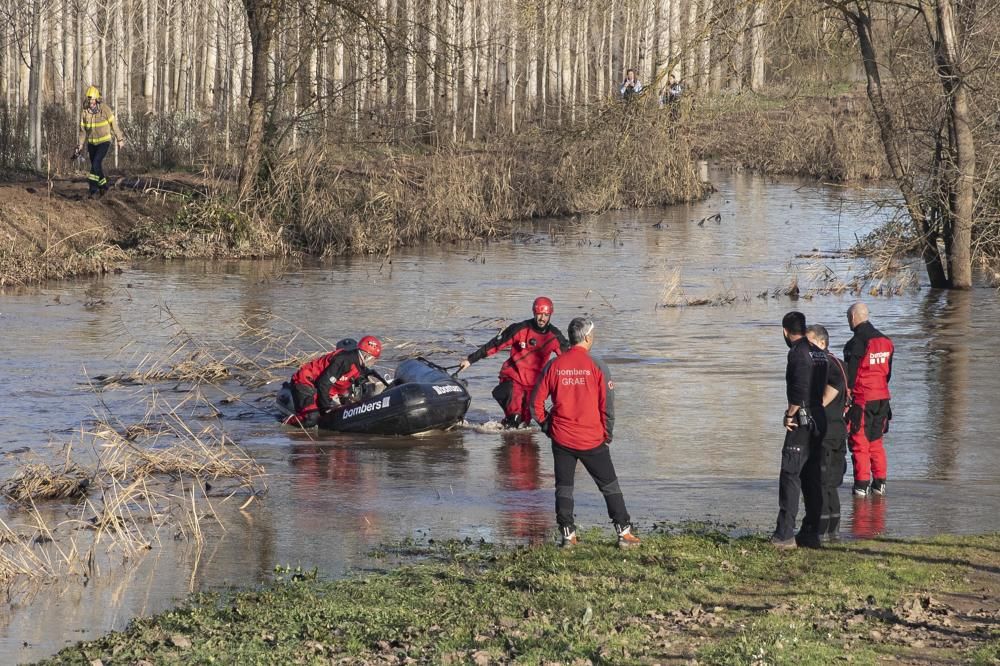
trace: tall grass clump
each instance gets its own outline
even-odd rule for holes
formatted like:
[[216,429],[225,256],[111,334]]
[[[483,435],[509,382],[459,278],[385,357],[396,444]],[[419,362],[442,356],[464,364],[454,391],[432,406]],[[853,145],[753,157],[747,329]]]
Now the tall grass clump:
[[852,182],[884,179],[890,176],[877,130],[870,113],[868,101],[861,95],[849,93],[831,97],[809,97],[793,95],[767,98],[749,95],[717,95],[697,101],[688,118],[696,153],[701,157],[718,159],[727,165],[768,173],[807,176],[834,182]]
[[204,242],[231,255],[255,256],[299,251],[319,255],[391,252],[393,248],[424,242],[443,242],[494,237],[505,233],[514,219],[671,204],[700,198],[707,188],[697,177],[688,143],[668,114],[652,107],[612,105],[571,130],[533,129],[514,137],[492,138],[474,146],[445,146],[427,152],[426,148],[351,150],[316,143],[267,163],[262,192],[251,201],[235,202],[227,195],[191,201],[172,225],[145,228],[134,241],[161,254],[164,245],[184,243],[188,255],[193,244]]

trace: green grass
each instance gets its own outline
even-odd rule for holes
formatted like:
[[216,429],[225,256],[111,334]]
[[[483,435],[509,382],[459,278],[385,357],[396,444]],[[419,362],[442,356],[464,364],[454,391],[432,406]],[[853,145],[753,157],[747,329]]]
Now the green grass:
[[[721,664],[780,663],[827,664],[849,655],[854,663],[873,663],[907,648],[895,632],[921,637],[919,624],[900,620],[901,604],[914,595],[943,595],[996,584],[1000,535],[915,541],[850,542],[816,551],[777,552],[760,537],[736,538],[710,532],[647,535],[641,548],[623,553],[612,546],[608,537],[591,531],[573,551],[561,551],[552,546],[515,548],[450,543],[419,549],[404,543],[405,555],[420,554],[420,561],[385,573],[336,581],[320,581],[314,573],[278,569],[274,583],[265,589],[195,596],[177,610],[134,621],[127,630],[62,650],[52,663],[130,663],[144,658],[159,663],[327,663],[347,658],[348,663],[474,663],[547,663],[653,663],[692,659]],[[972,629],[968,633],[920,653],[991,664],[1000,655],[1000,636],[988,626]],[[953,613],[947,637],[961,624]]]

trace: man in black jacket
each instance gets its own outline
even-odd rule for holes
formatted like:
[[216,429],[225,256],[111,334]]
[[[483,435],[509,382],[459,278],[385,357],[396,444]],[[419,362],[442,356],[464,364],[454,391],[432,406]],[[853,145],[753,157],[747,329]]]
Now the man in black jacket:
[[847,369],[843,362],[829,351],[829,336],[826,328],[820,325],[812,325],[807,328],[807,337],[813,345],[826,352],[828,364],[828,377],[823,397],[827,428],[816,460],[821,488],[821,501],[816,531],[821,539],[836,539],[840,523],[840,507],[839,488],[843,481],[846,469],[847,433],[845,414],[850,401],[847,389]]
[[[825,353],[812,345],[806,337],[806,320],[804,314],[794,311],[786,314],[782,321],[783,335],[789,350],[787,358],[786,379],[787,406],[783,416],[783,424],[786,430],[782,454],[779,482],[779,509],[775,531],[770,541],[777,548],[793,548],[799,545],[815,547],[819,545],[818,535],[814,531],[801,533],[797,543],[795,536],[795,525],[800,493],[804,494],[807,511],[811,513],[818,510],[821,504],[819,479],[814,467],[806,466],[810,456],[819,449],[826,429],[822,398],[827,379],[827,361]],[[813,531],[818,524],[818,516],[808,515],[803,522]]]

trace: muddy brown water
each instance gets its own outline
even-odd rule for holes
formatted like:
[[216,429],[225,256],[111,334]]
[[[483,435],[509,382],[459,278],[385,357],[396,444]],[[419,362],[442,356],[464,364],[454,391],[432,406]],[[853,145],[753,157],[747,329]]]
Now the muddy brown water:
[[[368,257],[288,269],[269,262],[182,262],[137,267],[121,275],[10,292],[0,298],[4,350],[0,368],[0,478],[10,476],[29,451],[39,460],[55,458],[57,447],[94,416],[98,400],[83,385],[88,376],[131,370],[135,358],[168,350],[178,322],[203,344],[232,344],[242,321],[266,321],[276,329],[298,327],[329,339],[372,332],[388,339],[381,368],[392,369],[392,359],[415,349],[432,350],[432,358],[450,366],[497,331],[498,321],[527,318],[533,297],[546,293],[556,302],[555,323],[564,329],[574,315],[588,313],[597,323],[596,353],[606,360],[617,384],[617,420],[613,453],[630,510],[640,529],[666,521],[716,521],[735,530],[768,532],[775,518],[785,351],[778,322],[787,310],[798,309],[829,328],[835,350],[849,337],[844,315],[851,295],[820,295],[810,299],[758,298],[800,276],[803,292],[823,265],[844,276],[857,267],[852,259],[830,257],[873,226],[879,215],[865,207],[865,192],[796,181],[713,173],[719,192],[695,205],[533,223],[509,241],[399,251],[390,262]],[[472,538],[521,543],[554,538],[553,483],[549,445],[538,432],[497,433],[490,426],[500,413],[490,394],[501,360],[493,357],[466,371],[473,397],[467,427],[414,440],[324,434],[315,439],[280,428],[254,398],[268,395],[274,386],[248,392],[245,403],[221,404],[219,424],[267,468],[270,493],[242,513],[230,504],[219,508],[227,529],[211,528],[204,551],[166,537],[140,562],[110,567],[85,585],[78,579],[56,581],[0,609],[0,663],[44,657],[71,642],[123,627],[133,617],[163,610],[191,591],[267,581],[276,565],[316,566],[325,577],[378,565],[368,555],[376,545],[400,539]],[[955,295],[922,288],[889,298],[868,298],[875,322],[898,346],[892,385],[895,417],[888,437],[889,495],[877,500],[853,501],[844,484],[844,535],[915,536],[1000,530],[1000,412],[992,404],[1000,389],[1000,300],[990,287]],[[599,493],[582,471],[578,474],[578,523],[610,531]],[[687,298],[736,297],[721,307],[656,307],[675,268]],[[142,419],[133,388],[105,392],[108,408],[126,424]],[[24,515],[4,510],[4,520],[23,523]],[[825,259],[796,258],[819,249]],[[56,518],[69,507],[46,507]]]

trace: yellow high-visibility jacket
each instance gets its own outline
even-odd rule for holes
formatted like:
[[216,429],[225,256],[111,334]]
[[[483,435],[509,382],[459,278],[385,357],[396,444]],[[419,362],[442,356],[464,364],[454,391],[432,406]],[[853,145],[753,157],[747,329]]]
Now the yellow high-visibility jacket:
[[113,135],[118,141],[123,141],[123,136],[116,123],[113,110],[101,102],[93,113],[88,106],[81,110],[78,142],[81,144],[85,141],[94,145],[110,141]]

